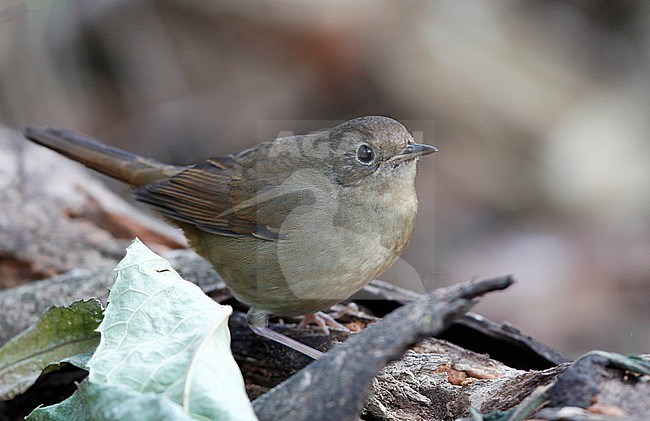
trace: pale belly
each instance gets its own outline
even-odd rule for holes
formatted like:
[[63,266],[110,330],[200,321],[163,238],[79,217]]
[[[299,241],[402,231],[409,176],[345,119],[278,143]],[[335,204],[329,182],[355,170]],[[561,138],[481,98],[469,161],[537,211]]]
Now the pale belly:
[[281,231],[286,239],[271,241],[251,237],[235,238],[201,232],[192,227],[183,227],[193,246],[202,256],[209,260],[237,299],[265,312],[278,315],[298,315],[325,309],[344,300],[387,270],[399,257],[411,238],[417,205],[417,201],[414,194],[411,201],[400,201],[398,209],[392,208],[378,197],[378,203],[364,203],[365,209],[351,206],[323,207],[305,207],[289,214],[282,225]]

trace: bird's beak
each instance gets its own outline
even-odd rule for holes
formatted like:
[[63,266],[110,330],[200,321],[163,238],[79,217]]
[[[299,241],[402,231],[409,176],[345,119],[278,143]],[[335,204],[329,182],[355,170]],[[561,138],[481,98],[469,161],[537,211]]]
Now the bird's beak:
[[433,153],[438,151],[438,149],[432,146],[424,144],[418,144],[414,143],[408,145],[402,152],[396,155],[389,159],[389,162],[400,162],[416,158]]

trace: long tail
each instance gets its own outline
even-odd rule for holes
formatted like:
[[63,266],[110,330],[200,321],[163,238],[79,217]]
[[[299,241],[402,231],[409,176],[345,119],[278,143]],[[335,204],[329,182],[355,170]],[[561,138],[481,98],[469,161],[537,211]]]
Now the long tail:
[[25,127],[25,136],[36,143],[49,148],[83,164],[90,168],[136,187],[146,184],[166,179],[181,171],[183,167],[169,165],[126,151],[99,143],[97,140],[64,129]]

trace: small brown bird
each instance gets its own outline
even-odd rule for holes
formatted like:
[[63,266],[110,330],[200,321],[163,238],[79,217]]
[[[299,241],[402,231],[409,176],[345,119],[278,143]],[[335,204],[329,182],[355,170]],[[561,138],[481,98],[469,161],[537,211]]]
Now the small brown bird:
[[62,129],[26,127],[25,137],[100,172],[132,185],[136,198],[158,211],[182,228],[192,247],[212,264],[237,299],[250,305],[247,322],[256,333],[277,341],[315,358],[322,356],[320,352],[270,329],[267,324],[270,315],[289,316],[300,315],[326,309],[347,298],[390,267],[405,249],[412,235],[417,208],[415,184],[417,158],[438,151],[434,147],[416,143],[402,124],[387,117],[360,117],[325,131],[277,139],[228,156],[212,158],[203,163],[190,166],[168,165],[99,143],[93,139]]

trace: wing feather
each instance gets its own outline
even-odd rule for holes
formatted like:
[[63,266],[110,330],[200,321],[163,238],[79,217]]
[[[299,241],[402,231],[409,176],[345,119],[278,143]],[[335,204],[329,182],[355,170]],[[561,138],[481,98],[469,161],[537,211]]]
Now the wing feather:
[[205,163],[190,167],[163,181],[141,186],[135,190],[135,195],[138,200],[147,204],[171,219],[193,225],[202,231],[232,237],[252,237],[272,241],[283,238],[280,229],[284,218],[297,206],[313,203],[313,198],[310,192],[304,189],[295,189],[282,184],[286,178],[281,167],[270,169],[271,176],[261,179],[256,176],[255,168],[245,168],[231,157],[212,158]]

